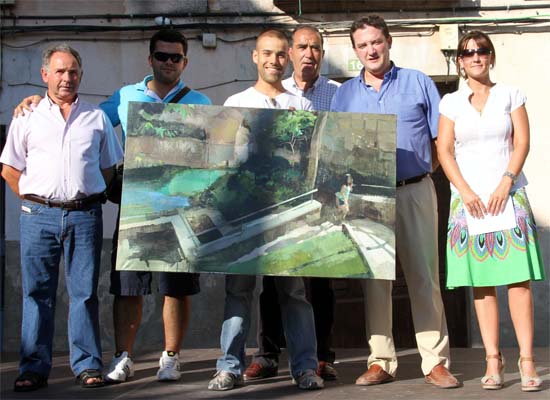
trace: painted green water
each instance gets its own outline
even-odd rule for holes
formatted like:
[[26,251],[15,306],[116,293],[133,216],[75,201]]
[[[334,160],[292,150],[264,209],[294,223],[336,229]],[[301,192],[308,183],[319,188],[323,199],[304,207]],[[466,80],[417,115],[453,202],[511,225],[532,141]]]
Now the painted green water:
[[221,170],[205,169],[188,169],[173,176],[171,180],[162,186],[159,191],[168,196],[176,195],[189,197],[190,196],[203,191],[209,187],[218,179],[226,174],[234,172],[233,170],[225,169]]
[[189,206],[189,197],[205,190],[213,184],[218,179],[226,174],[234,172],[229,169],[220,170],[200,169],[187,169],[173,175],[170,179],[134,179],[125,181],[123,191],[122,217],[127,218],[129,217],[134,218],[145,217],[149,214],[156,213],[165,213],[181,208],[185,208]]

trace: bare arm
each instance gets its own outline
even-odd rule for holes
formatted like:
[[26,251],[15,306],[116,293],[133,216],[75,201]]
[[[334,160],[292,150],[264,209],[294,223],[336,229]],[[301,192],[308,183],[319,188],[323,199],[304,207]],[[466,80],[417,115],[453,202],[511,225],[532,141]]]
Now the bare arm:
[[530,148],[530,130],[528,116],[525,106],[522,106],[513,111],[511,115],[513,127],[513,152],[508,166],[508,170],[516,175],[518,175],[522,170]]
[[19,190],[19,182],[22,172],[8,165],[3,164],[1,176],[5,179],[11,189],[17,196],[21,197]]
[[25,111],[32,112],[31,104],[36,106],[42,99],[42,97],[38,95],[33,95],[23,99],[20,104],[18,104],[14,110],[13,115],[14,118],[20,116],[25,115]]
[[114,166],[104,169],[102,169],[101,172],[107,188],[109,188],[113,179],[115,175],[115,170],[116,166]]
[[476,218],[482,218],[487,211],[485,206],[477,194],[474,193],[462,175],[455,159],[454,150],[455,135],[454,132],[454,122],[441,114],[439,122],[437,149],[438,158],[445,173],[450,182],[457,188],[462,198],[465,207],[470,214]]
[[[529,151],[530,143],[529,124],[527,112],[524,105],[511,112],[511,116],[513,128],[513,149],[510,160],[506,170],[517,176],[521,172]],[[488,209],[491,214],[498,214],[504,210],[508,196],[513,185],[511,177],[503,176],[495,190],[490,196],[488,204]]]
[[437,139],[435,139],[431,141],[431,146],[432,166],[432,172],[435,172],[438,167],[439,167],[440,163],[438,158],[437,147]]

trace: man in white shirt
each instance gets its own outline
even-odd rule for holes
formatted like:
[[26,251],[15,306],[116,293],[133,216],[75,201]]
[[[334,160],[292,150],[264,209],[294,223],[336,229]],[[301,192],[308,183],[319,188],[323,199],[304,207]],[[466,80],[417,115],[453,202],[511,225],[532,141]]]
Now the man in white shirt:
[[123,159],[122,149],[111,124],[104,113],[96,106],[79,99],[77,93],[82,74],[82,61],[77,51],[64,44],[50,47],[44,51],[41,74],[48,87],[46,97],[42,99],[33,112],[13,120],[9,130],[7,142],[0,159],[3,165],[2,176],[14,192],[22,198],[20,225],[21,267],[23,306],[22,316],[20,374],[14,385],[14,392],[33,391],[45,386],[51,369],[56,297],[60,259],[63,254],[65,266],[65,279],[70,300],[68,327],[71,368],[81,386],[89,388],[103,385],[97,290],[103,230],[101,204],[105,198],[104,193],[114,174],[114,166]]
[[[329,110],[332,97],[341,84],[320,75],[321,64],[324,54],[322,34],[315,27],[304,25],[296,28],[292,35],[292,44],[288,51],[294,70],[292,76],[282,81],[284,88],[294,95],[308,99],[312,104],[314,110],[325,111]],[[271,276],[263,276],[263,287],[259,302],[258,352],[254,354],[253,360],[244,373],[244,380],[249,381],[272,377],[277,375],[279,358],[281,347],[285,346],[284,334],[279,311],[279,304],[276,289]],[[326,278],[310,278],[311,303],[313,307],[317,345],[317,355],[319,362],[317,373],[325,380],[337,380],[337,373],[333,365],[335,358],[335,354],[331,349],[331,341],[333,322],[334,295],[331,280]]]
[[[173,29],[161,29],[152,36],[149,42],[149,54],[148,61],[153,72],[138,83],[127,85],[117,90],[105,101],[99,105],[114,126],[121,125],[123,144],[126,138],[128,107],[130,102],[149,102],[191,104],[211,104],[210,99],[203,94],[187,87],[180,78],[188,63],[188,43],[183,34]],[[135,340],[142,320],[144,296],[152,293],[153,273],[146,271],[116,271],[116,261],[118,238],[118,218],[113,238],[113,246],[111,257],[110,293],[114,295],[113,314],[115,351],[105,376],[106,380],[111,383],[122,383],[134,376],[135,368],[133,360]],[[157,272],[158,291],[163,297],[162,312],[165,342],[156,377],[160,381],[175,381],[181,378],[179,354],[184,335],[187,329],[191,307],[191,297],[200,291],[199,275],[191,273]],[[39,95],[25,98],[14,112],[14,116],[23,114],[24,110],[32,112],[31,103],[36,104],[42,99]],[[110,187],[111,192],[118,192],[120,196],[122,181]]]
[[[306,299],[303,279],[293,277],[277,277],[274,282],[278,292],[283,324],[286,334],[292,376],[300,389],[311,390],[323,388],[323,380],[316,374],[317,362],[315,333],[312,308]],[[223,354],[217,361],[217,371],[207,388],[218,391],[229,390],[243,385],[243,374],[245,367],[245,344],[250,324],[251,304],[257,276],[243,275],[226,275],[226,294],[224,318],[220,340]],[[311,103],[306,99],[294,95],[284,89],[281,80],[288,62],[288,40],[282,32],[272,29],[264,31],[258,38],[252,58],[258,69],[258,80],[253,87],[229,97],[224,104],[225,106],[306,110],[312,110]]]

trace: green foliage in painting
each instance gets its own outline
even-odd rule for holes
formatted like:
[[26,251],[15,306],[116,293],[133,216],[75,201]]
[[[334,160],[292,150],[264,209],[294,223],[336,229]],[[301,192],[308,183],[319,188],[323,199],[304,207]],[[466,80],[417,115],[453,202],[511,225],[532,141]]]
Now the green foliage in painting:
[[183,108],[180,104],[144,103],[141,109],[133,107],[129,108],[129,129],[127,134],[130,136],[151,136],[165,139],[186,136],[202,137],[202,134],[197,134],[196,129],[186,127],[184,123],[191,114],[194,107],[193,105],[187,105]]
[[292,167],[287,160],[280,157],[252,157],[234,174],[222,176],[206,191],[201,194],[199,201],[203,204],[217,209],[229,220],[241,217],[247,214],[284,201],[305,192],[310,189],[305,187],[303,173],[299,166]]
[[273,133],[276,140],[280,143],[288,146],[293,153],[304,143],[308,142],[310,138],[317,118],[315,114],[307,111],[295,111],[280,115],[276,118]]

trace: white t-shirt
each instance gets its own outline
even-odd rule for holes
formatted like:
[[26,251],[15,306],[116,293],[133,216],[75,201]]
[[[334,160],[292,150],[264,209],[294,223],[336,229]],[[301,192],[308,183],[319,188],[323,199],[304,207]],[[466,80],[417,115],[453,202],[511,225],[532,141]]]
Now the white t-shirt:
[[[455,157],[461,173],[465,180],[476,194],[491,194],[498,185],[507,169],[513,147],[512,133],[513,127],[510,114],[525,103],[526,97],[516,88],[500,84],[496,84],[490,89],[490,93],[482,113],[476,110],[468,100],[473,91],[466,85],[454,93],[445,95],[441,101],[439,107],[440,113],[454,122],[455,144]],[[522,171],[512,189],[512,191],[527,185],[527,180]],[[457,193],[456,188],[451,183],[451,189]]]
[[261,93],[253,87],[250,88],[231,96],[225,101],[224,106],[256,108],[281,109],[288,109],[292,107],[297,110],[303,110],[312,111],[313,109],[311,102],[305,98],[297,96],[287,91],[273,98]]

